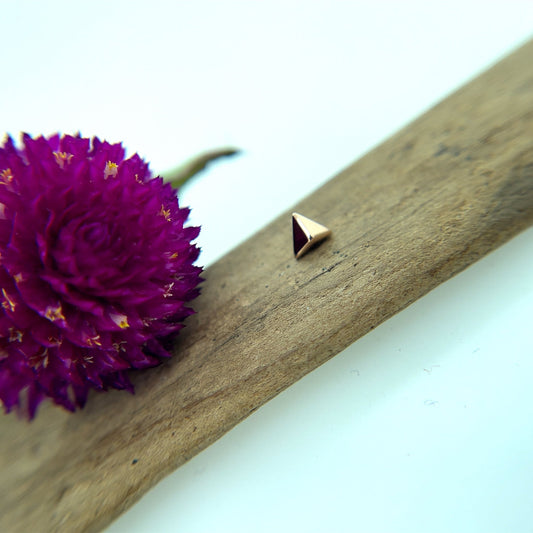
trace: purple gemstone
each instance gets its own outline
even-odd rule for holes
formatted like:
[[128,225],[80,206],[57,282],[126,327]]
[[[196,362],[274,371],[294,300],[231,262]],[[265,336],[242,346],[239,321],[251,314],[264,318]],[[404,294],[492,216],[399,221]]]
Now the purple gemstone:
[[296,219],[293,215],[292,219],[293,231],[293,240],[294,254],[297,255],[303,247],[307,244],[309,240],[307,236]]

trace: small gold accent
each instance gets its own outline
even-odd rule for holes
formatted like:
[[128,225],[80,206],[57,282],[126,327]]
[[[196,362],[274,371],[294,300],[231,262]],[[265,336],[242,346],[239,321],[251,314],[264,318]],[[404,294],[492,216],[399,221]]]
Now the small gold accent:
[[178,258],[179,255],[178,252],[174,252],[170,257],[170,259],[174,259]]
[[126,315],[118,313],[111,313],[110,317],[114,323],[118,325],[121,329],[126,329],[130,326]]
[[23,337],[23,332],[14,328],[9,328],[9,342],[21,342]]
[[115,163],[111,161],[107,161],[106,166],[104,170],[104,179],[107,179],[109,176],[116,177],[116,176],[118,172],[118,165]]
[[13,276],[13,278],[17,284],[23,281],[24,277],[22,273],[18,273]]
[[165,209],[163,204],[162,206],[161,204],[161,209],[159,214],[165,218],[165,220],[170,221],[171,221],[170,210],[171,209]]
[[10,168],[6,168],[0,172],[0,179],[1,179],[0,183],[5,185],[6,184],[10,183],[13,181],[14,177]]
[[69,154],[65,152],[60,152],[55,151],[53,154],[56,161],[56,162],[61,169],[65,169],[65,165],[69,163],[73,156],[72,154]]
[[116,352],[125,351],[125,349],[124,345],[128,343],[122,339],[121,341],[113,343],[113,345],[112,345]]
[[44,348],[43,352],[42,353],[38,353],[30,357],[29,360],[30,364],[36,369],[37,369],[41,366],[46,369],[49,363],[48,354],[48,348]]
[[297,260],[301,257],[317,244],[321,242],[331,235],[331,231],[326,227],[298,213],[293,213],[292,216],[293,237],[294,253]]
[[60,305],[59,303],[57,307],[48,306],[45,311],[45,315],[44,316],[49,320],[53,322],[58,321],[63,321],[65,320],[65,316],[63,315],[61,303]]
[[151,317],[144,317],[142,320],[142,322],[143,326],[148,328],[151,327],[152,322],[156,321],[156,319]]
[[8,295],[3,287],[1,291],[4,298],[4,300],[2,303],[2,307],[7,310],[9,309],[12,313],[15,310],[16,304],[14,300]]
[[100,335],[96,334],[98,335],[96,335],[92,337],[88,337],[86,343],[87,341],[87,346],[102,346],[101,342],[100,341]]
[[163,295],[164,298],[168,298],[172,296],[172,290],[175,284],[175,282],[172,282],[166,286],[165,287],[165,291]]

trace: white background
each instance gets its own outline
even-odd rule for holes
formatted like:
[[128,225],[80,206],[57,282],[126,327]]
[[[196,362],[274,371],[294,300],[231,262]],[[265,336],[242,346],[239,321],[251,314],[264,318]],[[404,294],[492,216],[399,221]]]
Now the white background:
[[[33,133],[76,132],[124,142],[130,153],[139,152],[159,174],[204,149],[230,145],[244,149],[241,157],[214,166],[183,193],[182,203],[193,207],[191,223],[203,225],[201,264],[209,264],[458,86],[533,35],[533,1],[360,2],[336,1],[151,2],[0,1],[0,129],[17,137],[21,130]],[[108,529],[109,533],[130,532],[512,532],[533,531],[533,337],[533,234],[530,230],[429,294],[274,399],[200,455],[164,480]]]

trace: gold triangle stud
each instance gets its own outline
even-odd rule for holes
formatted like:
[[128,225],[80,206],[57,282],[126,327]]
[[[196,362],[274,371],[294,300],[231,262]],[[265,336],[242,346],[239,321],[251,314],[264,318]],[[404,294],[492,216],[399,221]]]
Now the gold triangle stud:
[[327,238],[332,233],[329,229],[323,225],[316,222],[298,213],[293,213],[292,216],[293,237],[294,253],[297,260],[313,247]]

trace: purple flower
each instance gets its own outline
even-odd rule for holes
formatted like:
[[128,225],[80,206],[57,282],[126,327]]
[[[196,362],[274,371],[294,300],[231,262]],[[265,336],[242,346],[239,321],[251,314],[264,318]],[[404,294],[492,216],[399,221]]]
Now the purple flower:
[[9,136],[0,149],[0,399],[6,411],[17,408],[33,418],[40,402],[47,396],[70,411],[84,406],[90,389],[103,390],[110,388],[133,390],[126,371],[158,365],[161,357],[169,357],[172,338],[183,327],[182,320],[194,312],[184,304],[197,296],[201,268],[193,265],[200,250],[190,242],[199,234],[199,227],[183,227],[190,210],[179,207],[175,191],[160,178],[152,178],[146,163],[136,154],[126,160],[122,145],[66,135],[34,138],[23,135],[24,149],[17,149]]

